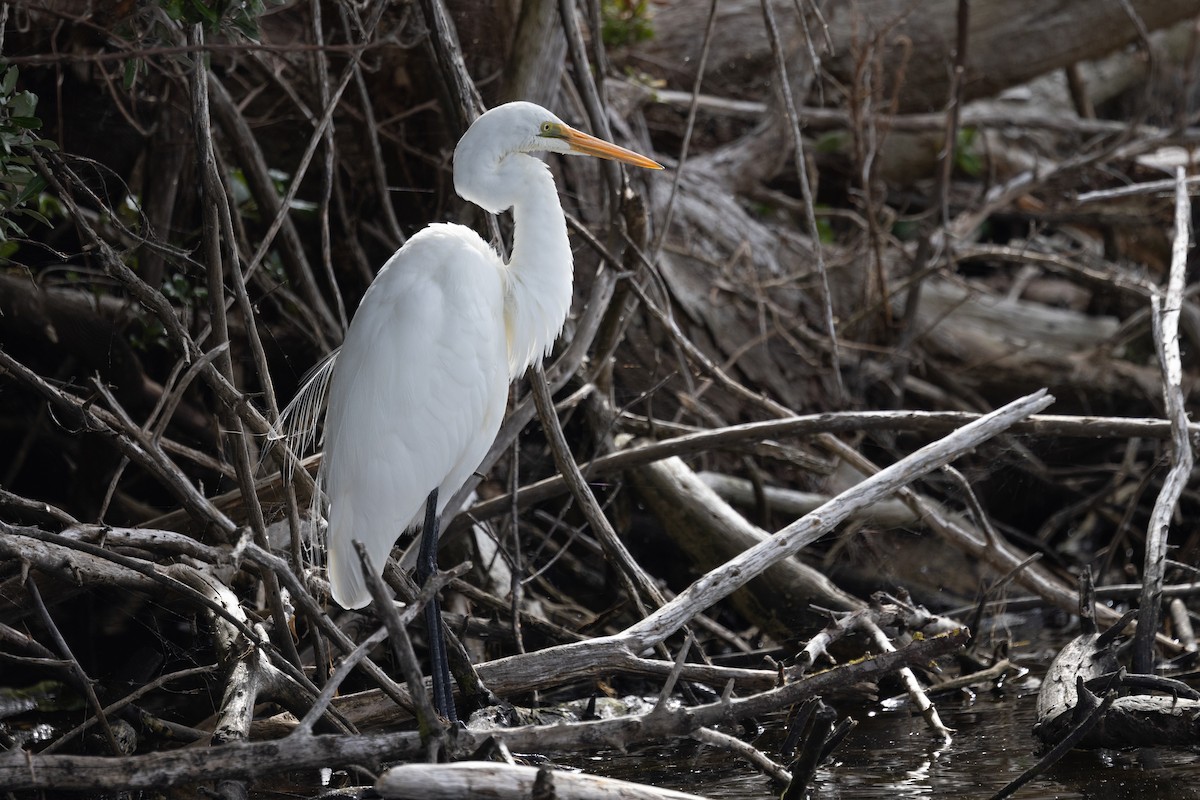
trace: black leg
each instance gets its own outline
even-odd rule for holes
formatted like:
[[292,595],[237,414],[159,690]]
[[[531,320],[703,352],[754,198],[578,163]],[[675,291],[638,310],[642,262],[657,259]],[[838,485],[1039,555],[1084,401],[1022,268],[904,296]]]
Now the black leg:
[[[429,642],[434,705],[439,714],[454,722],[458,721],[454,703],[439,602],[436,593],[425,606],[425,615]],[[435,488],[427,498],[426,511],[416,569],[417,582],[423,586],[436,571],[436,561],[439,537],[437,507],[438,492]]]

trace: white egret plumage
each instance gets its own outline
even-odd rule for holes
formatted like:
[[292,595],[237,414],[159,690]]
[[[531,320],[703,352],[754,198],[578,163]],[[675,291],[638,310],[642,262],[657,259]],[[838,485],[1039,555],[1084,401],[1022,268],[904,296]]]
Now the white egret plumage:
[[[454,183],[458,195],[494,214],[513,209],[513,251],[507,262],[474,231],[461,225],[433,223],[412,237],[384,265],[363,298],[332,367],[324,430],[324,456],[317,480],[326,497],[328,572],[333,598],[345,608],[359,608],[371,601],[352,541],[362,541],[380,572],[397,537],[427,517],[436,522],[446,503],[478,467],[495,438],[504,415],[508,384],[547,353],[563,327],[572,296],[572,259],[565,219],[548,165],[530,154],[540,151],[591,155],[653,169],[662,167],[646,157],[575,130],[548,111],[532,103],[514,101],[483,113],[460,139],[454,154]],[[435,700],[440,713],[454,715],[443,651],[439,667],[440,614],[432,604],[427,616],[434,653]],[[436,524],[425,529],[417,576],[421,581],[434,569],[437,535]]]

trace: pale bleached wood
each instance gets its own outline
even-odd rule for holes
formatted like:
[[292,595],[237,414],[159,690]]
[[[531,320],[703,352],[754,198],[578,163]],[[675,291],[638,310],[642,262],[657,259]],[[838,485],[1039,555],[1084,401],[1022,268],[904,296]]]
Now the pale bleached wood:
[[1194,461],[1193,445],[1189,431],[1188,404],[1184,389],[1179,337],[1179,323],[1182,307],[1191,230],[1191,202],[1185,182],[1185,170],[1180,166],[1176,171],[1174,233],[1171,266],[1165,291],[1151,297],[1153,328],[1162,377],[1162,396],[1172,428],[1171,466],[1155,501],[1147,528],[1143,567],[1143,588],[1139,603],[1138,628],[1134,642],[1133,671],[1154,674],[1153,642],[1161,611],[1162,589],[1166,567],[1168,533],[1179,501],[1188,482]]
[[795,553],[863,509],[887,497],[919,477],[944,465],[1010,427],[1013,423],[1049,406],[1054,399],[1043,390],[1016,400],[881,470],[812,512],[775,533],[772,537],[703,576],[659,611],[620,634],[635,650],[657,643],[678,630],[688,619],[736,590],[770,566]]
[[[662,526],[664,533],[676,543],[684,557],[690,560],[696,570],[705,572],[770,539],[771,534],[750,523],[711,489],[680,458],[669,458],[634,470],[631,484]],[[839,610],[852,610],[864,607],[863,602],[844,592],[820,572],[793,557],[781,560],[730,597],[732,603],[745,617],[770,634],[785,639],[794,635],[806,620],[811,625],[814,613],[810,606]]]
[[[793,516],[801,516],[814,510],[830,499],[830,495],[769,485],[762,487],[765,498],[772,511]],[[755,488],[751,481],[733,476],[709,471],[695,473],[699,479],[725,501],[743,506],[752,506],[756,503]],[[896,500],[886,500],[867,509],[856,518],[884,528],[891,528],[915,524],[919,519],[903,504]]]
[[[247,777],[348,763],[371,764],[384,760],[414,759],[424,750],[419,732],[409,732],[348,736],[295,734],[280,740],[231,744],[218,748],[185,748],[120,758],[66,755],[44,756],[28,752],[0,758],[0,785],[11,790],[29,789],[89,790],[118,787],[155,789],[197,781]],[[655,713],[565,724],[531,725],[514,728],[459,731],[456,743],[463,756],[488,743],[499,741],[514,750],[549,752],[578,752],[581,748],[622,747],[672,736],[681,736],[699,728],[770,713],[836,687],[878,679],[903,665],[922,663],[963,646],[967,633],[959,632],[917,641],[896,652],[877,655],[816,674],[809,678],[745,697],[733,697],[702,706],[669,708]]]
[[[1071,0],[1049,4],[1039,0],[975,0],[971,6],[965,99],[985,97],[1074,63],[1097,58],[1135,41],[1140,34],[1127,13],[1130,8],[1151,32],[1200,14],[1198,0],[1132,0],[1128,3]],[[816,33],[829,35],[833,51],[824,57],[822,66],[841,86],[854,86],[861,59],[877,60],[883,83],[874,90],[888,98],[899,75],[904,79],[899,105],[902,110],[940,111],[948,96],[950,72],[946,65],[953,62],[957,0],[858,0],[854,2],[824,4],[828,29]],[[731,0],[722,3],[709,68],[708,90],[731,96],[766,95],[765,76],[770,75],[771,51],[762,30],[760,0]],[[624,58],[644,71],[664,77],[674,88],[691,87],[704,21],[691,4],[678,2],[654,7],[655,38],[629,49]],[[789,67],[802,65],[805,46],[802,29],[792,3],[775,0],[775,10],[784,39],[791,44]],[[804,79],[804,73],[789,69],[796,81]]]
[[578,772],[499,763],[465,761],[452,764],[407,764],[391,768],[379,778],[374,787],[376,792],[387,800],[457,800],[468,797],[487,797],[496,800],[521,800],[537,796],[554,797],[560,800],[703,800],[701,796]]

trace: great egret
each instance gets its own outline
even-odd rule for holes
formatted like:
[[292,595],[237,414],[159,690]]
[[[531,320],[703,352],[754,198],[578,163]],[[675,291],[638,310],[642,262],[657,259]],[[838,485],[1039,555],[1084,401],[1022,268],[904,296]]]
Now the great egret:
[[[346,609],[366,606],[370,598],[352,542],[361,540],[379,572],[399,534],[426,519],[417,573],[422,583],[435,569],[437,521],[446,503],[479,465],[499,431],[506,404],[508,384],[547,353],[563,327],[572,296],[572,257],[563,213],[548,165],[529,154],[539,151],[590,155],[659,170],[655,161],[571,128],[552,113],[530,102],[513,102],[486,111],[465,132],[453,155],[456,193],[493,214],[514,209],[513,255],[507,263],[474,231],[462,225],[435,223],[410,238],[383,266],[361,301],[332,368],[324,431],[324,457],[317,481],[327,497],[327,565],[333,598]],[[433,660],[434,694],[439,713],[454,718],[438,608],[432,603],[427,609]],[[318,386],[329,379],[328,373],[312,382]]]

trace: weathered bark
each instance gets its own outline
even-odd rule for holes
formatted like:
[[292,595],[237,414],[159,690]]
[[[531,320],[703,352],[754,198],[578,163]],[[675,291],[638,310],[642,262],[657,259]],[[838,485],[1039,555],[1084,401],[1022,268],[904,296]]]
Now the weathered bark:
[[[859,87],[863,69],[883,77],[873,89],[890,98],[899,85],[899,111],[924,111],[942,108],[948,99],[955,40],[957,0],[860,0],[824,4],[832,50],[821,66],[842,87]],[[1120,3],[1103,3],[1090,0],[975,0],[970,7],[969,48],[964,86],[964,99],[990,96],[1042,74],[1108,53],[1140,38],[1138,28]],[[738,0],[720,3],[718,29],[706,79],[706,91],[736,97],[765,96],[770,82],[772,56],[762,30],[762,14],[759,0]],[[666,78],[675,88],[691,88],[705,20],[692,2],[675,2],[658,9],[653,20],[656,37],[626,55],[630,62]],[[1135,0],[1129,4],[1147,30],[1153,31],[1200,14],[1200,0]],[[807,46],[793,3],[776,0],[777,18],[794,60]],[[814,28],[813,38],[818,41],[825,32]],[[794,82],[804,74],[793,72]]]
[[[770,534],[753,525],[727,505],[678,458],[672,458],[636,469],[633,483],[647,508],[656,515],[667,536],[675,542],[695,572],[707,572],[740,553],[770,538]],[[732,603],[743,615],[775,638],[785,640],[813,628],[818,616],[812,609],[856,610],[865,606],[862,602],[840,590],[820,572],[795,559],[786,559],[767,570],[761,576],[731,596]],[[819,625],[826,621],[822,611]]]
[[[584,159],[549,159],[573,224],[578,294],[564,352],[548,370],[569,438],[558,459],[591,458],[579,471],[605,505],[583,523],[552,478],[531,482],[552,469],[519,387],[474,516],[506,520],[476,565],[509,559],[500,581],[455,583],[476,606],[454,620],[473,641],[482,679],[503,698],[547,690],[584,694],[607,676],[672,688],[676,680],[738,692],[701,713],[726,720],[858,678],[878,678],[881,666],[856,663],[797,685],[831,637],[811,639],[776,691],[779,671],[656,658],[646,650],[677,646],[685,624],[703,646],[755,648],[736,626],[787,638],[806,601],[851,607],[860,602],[787,556],[843,519],[867,533],[819,554],[830,564],[881,526],[932,527],[966,567],[924,557],[869,574],[872,585],[932,583],[973,597],[991,572],[1025,586],[1050,606],[1071,598],[1064,579],[1011,543],[1025,533],[1051,553],[1069,529],[1072,559],[1091,545],[1124,554],[1171,426],[1153,419],[1046,417],[1006,430],[1002,443],[954,459],[971,482],[935,475],[919,493],[901,488],[906,518],[859,515],[913,475],[897,460],[973,415],[893,410],[786,419],[793,409],[982,408],[1035,384],[1120,413],[1153,415],[1161,377],[1148,367],[1138,313],[1153,294],[1156,205],[1136,197],[1120,210],[1144,244],[1135,254],[1100,241],[1112,216],[1082,216],[1088,191],[1145,178],[1138,158],[1167,140],[1146,126],[1034,110],[1017,118],[968,108],[948,135],[994,132],[984,168],[944,161],[947,115],[893,116],[887,101],[895,81],[901,109],[945,106],[955,5],[951,0],[829,2],[830,52],[814,16],[810,45],[790,0],[772,0],[795,100],[823,106],[804,112],[801,166],[759,0],[721,0],[705,91],[722,95],[701,110],[686,158],[678,144],[703,37],[706,3],[659,5],[658,38],[639,45],[650,80],[627,92],[607,67],[589,6],[578,15],[590,38],[565,68],[561,13],[575,2],[425,2],[418,4],[292,4],[263,18],[261,44],[216,37],[202,56],[167,46],[142,15],[123,20],[125,35],[52,48],[20,67],[92,81],[109,118],[171,126],[160,106],[182,92],[124,91],[118,63],[144,64],[174,89],[188,70],[229,91],[228,118],[211,144],[228,184],[207,194],[246,202],[220,230],[226,270],[205,285],[197,241],[217,233],[178,197],[147,194],[145,141],[130,134],[112,168],[155,213],[162,263],[134,261],[147,245],[115,195],[88,196],[69,155],[46,170],[66,206],[38,249],[21,242],[14,261],[36,279],[77,268],[84,290],[32,294],[25,281],[0,282],[0,394],[0,450],[23,448],[0,492],[1,514],[75,529],[63,534],[0,524],[0,641],[20,654],[48,658],[30,616],[22,570],[32,570],[64,620],[82,605],[109,608],[99,587],[147,598],[124,637],[192,664],[215,649],[234,669],[144,691],[187,725],[204,726],[223,695],[225,739],[298,734],[268,747],[257,740],[104,763],[29,751],[1,767],[29,785],[162,785],[281,768],[421,757],[420,735],[309,737],[319,709],[357,726],[411,725],[412,699],[368,654],[381,637],[339,630],[297,541],[292,565],[240,535],[255,496],[278,518],[288,501],[299,534],[303,493],[269,480],[217,498],[235,471],[214,434],[246,425],[247,437],[223,436],[249,473],[242,442],[265,432],[272,378],[295,379],[320,353],[287,351],[269,365],[250,342],[311,341],[326,315],[300,291],[296,264],[305,263],[308,296],[346,291],[345,310],[406,233],[447,218],[485,227],[453,194],[449,155],[476,98],[531,97],[594,132],[607,120],[620,141],[657,154],[668,169],[634,176],[633,190],[613,203],[614,173]],[[974,0],[966,97],[1124,41],[1120,12],[1096,3]],[[655,613],[640,618],[586,539],[609,509],[617,534],[637,487],[659,494],[637,517],[645,570],[658,582],[680,576],[654,549],[670,534],[706,574]],[[646,466],[669,455],[827,495],[773,538],[700,492],[682,464]],[[627,744],[691,731],[693,707],[669,716],[499,732],[497,740],[530,749]],[[142,521],[164,511],[160,531],[110,526],[124,520],[61,500],[47,484],[80,480],[75,447],[55,447],[81,430],[117,463],[93,483]],[[901,130],[922,132],[926,159],[892,172],[885,163]],[[168,332],[147,349],[120,337],[119,313],[128,309]],[[835,500],[837,475],[868,456],[893,467]],[[241,634],[199,639],[178,620],[206,608]],[[168,581],[172,563],[213,576],[221,589],[210,597]],[[160,270],[207,289],[209,301],[159,292]],[[97,687],[119,693],[107,648],[90,648]],[[321,698],[270,685],[276,670],[304,686],[307,674],[326,678]],[[1134,3],[1152,29],[1192,3]],[[710,607],[762,570],[754,603]],[[621,434],[682,438],[617,452],[611,443]],[[262,605],[269,572],[296,606]],[[254,697],[282,702],[290,713],[256,720]],[[654,77],[688,90],[653,107]],[[831,288],[829,327],[817,265],[822,253]],[[638,194],[651,213],[609,214]],[[5,45],[50,27],[9,26]],[[79,368],[61,369],[43,354],[65,350]],[[68,0],[61,43],[84,7]],[[219,373],[209,361],[229,354],[239,371]],[[818,459],[802,449],[814,436],[832,455]],[[1169,143],[1193,147],[1200,134],[1185,130]],[[1194,517],[1195,498],[1183,494],[1179,519]],[[227,329],[210,324],[236,298]],[[1168,305],[1200,319],[1188,296]],[[262,620],[276,641],[242,628]],[[39,115],[58,118],[49,89]],[[300,653],[280,655],[294,628]],[[387,573],[394,586],[404,557],[394,557]],[[1182,90],[1171,112],[1189,113]],[[1116,135],[1132,146],[1105,151]]]

